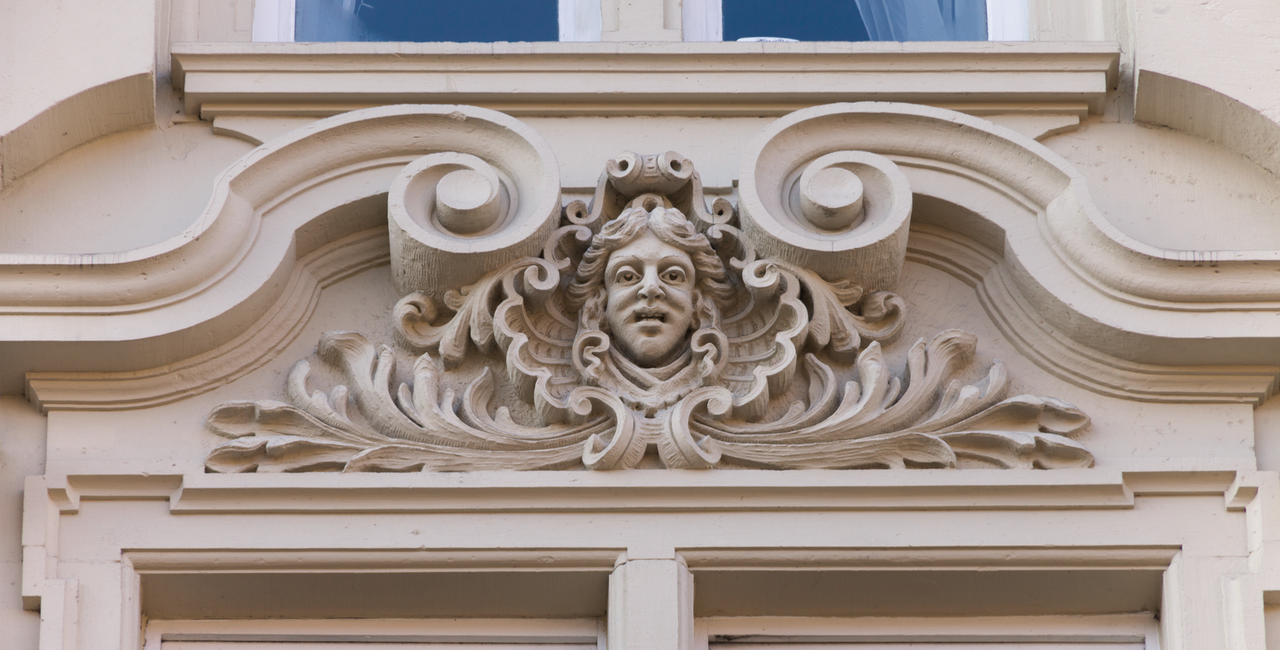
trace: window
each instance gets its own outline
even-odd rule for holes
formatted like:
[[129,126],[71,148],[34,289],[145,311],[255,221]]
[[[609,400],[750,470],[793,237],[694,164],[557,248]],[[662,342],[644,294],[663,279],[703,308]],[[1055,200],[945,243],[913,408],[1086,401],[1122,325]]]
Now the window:
[[469,42],[525,41],[553,41],[558,39],[558,15],[556,0],[485,0],[481,2],[459,2],[448,0],[295,0],[295,40],[327,42],[340,41],[408,41],[419,42],[442,41]]
[[987,8],[985,0],[793,0],[787,3],[778,3],[771,0],[722,0],[724,40],[750,40],[784,38],[803,41],[940,41],[987,40]]
[[[603,30],[622,34],[630,31],[625,23],[644,21],[652,13],[659,31],[639,29],[634,37],[604,40],[762,41],[775,40],[814,41],[945,41],[1026,40],[1028,31],[1028,0],[748,0],[631,0],[624,11],[616,0],[361,0],[256,0],[252,40],[262,42],[409,41],[413,42],[600,41]],[[680,13],[674,20],[668,14]]]

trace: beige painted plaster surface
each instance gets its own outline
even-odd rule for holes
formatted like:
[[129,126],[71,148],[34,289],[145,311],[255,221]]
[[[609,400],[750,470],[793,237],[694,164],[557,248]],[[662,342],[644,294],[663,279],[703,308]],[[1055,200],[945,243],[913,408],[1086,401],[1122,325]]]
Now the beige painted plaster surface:
[[1280,605],[1267,605],[1265,609],[1266,643],[1266,648],[1280,648]]
[[[108,501],[87,497],[79,515],[62,503],[64,528],[49,541],[31,524],[32,559],[64,542],[65,557],[47,573],[30,566],[52,628],[63,622],[57,592],[64,577],[82,580],[79,647],[122,647],[123,547],[162,549],[255,548],[267,555],[323,546],[365,557],[372,551],[396,549],[420,556],[423,548],[491,549],[506,543],[553,550],[576,546],[632,552],[632,574],[646,562],[679,574],[675,546],[687,547],[692,572],[707,575],[718,546],[870,546],[910,548],[910,563],[925,546],[980,550],[999,542],[1039,550],[1074,545],[1086,549],[1142,544],[1180,555],[1158,567],[1165,585],[1161,614],[1165,648],[1280,648],[1280,606],[1267,606],[1264,642],[1262,600],[1280,594],[1276,474],[1280,467],[1280,400],[1252,409],[1249,404],[1142,402],[1108,397],[1061,378],[1023,354],[968,281],[925,264],[918,245],[896,289],[908,303],[908,330],[887,352],[900,372],[906,346],[943,328],[961,328],[979,336],[975,370],[1001,359],[1015,378],[1014,390],[1057,396],[1093,415],[1095,425],[1079,439],[1097,456],[1098,468],[1067,479],[1047,473],[846,473],[839,478],[891,486],[868,497],[880,512],[808,512],[800,499],[765,515],[742,517],[723,510],[681,515],[647,504],[586,515],[485,511],[427,518],[373,508],[365,498],[352,499],[361,515],[339,509],[335,497],[278,497],[292,485],[461,484],[476,477],[465,475],[335,477],[213,477],[203,474],[202,459],[220,440],[203,427],[209,409],[227,400],[280,398],[289,367],[300,357],[313,360],[313,388],[329,388],[338,377],[315,358],[316,340],[327,329],[357,329],[379,343],[395,344],[386,315],[398,297],[385,264],[327,286],[307,321],[273,350],[266,364],[220,387],[157,407],[105,412],[53,411],[47,421],[21,397],[0,397],[0,648],[37,649],[41,614],[22,609],[20,519],[23,476],[95,474]],[[0,253],[73,253],[122,251],[161,242],[200,217],[219,173],[253,146],[200,123],[120,133],[78,146],[0,190]],[[1280,250],[1280,184],[1271,172],[1215,143],[1171,130],[1094,120],[1043,142],[1080,169],[1103,216],[1126,235],[1165,250]],[[0,13],[0,139],[23,125],[40,125],[37,139],[4,141],[29,162],[103,126],[151,124],[151,96],[133,92],[134,102],[59,104],[92,88],[131,78],[130,90],[149,90],[154,81],[156,5],[142,0],[62,2],[9,2]],[[1215,90],[1280,120],[1280,28],[1275,0],[1132,0],[1138,68]],[[707,188],[725,191],[734,184],[746,145],[772,118],[683,116],[560,118],[526,116],[555,152],[568,193],[595,186],[603,161],[627,149],[650,153],[676,150],[695,161]],[[1020,500],[1021,510],[892,506],[891,502],[936,479],[951,489]],[[1103,479],[1119,485],[1130,504],[1061,505],[1016,486],[992,490],[983,481],[1063,481],[1053,494],[1086,492]],[[566,478],[624,486],[608,496],[610,509],[636,495],[626,484],[749,476],[755,489],[782,473],[702,473],[695,479],[648,471]],[[219,32],[205,24],[243,19],[245,1],[184,8],[199,37]],[[720,600],[763,612],[780,601],[774,592],[732,590],[721,581]],[[291,526],[270,518],[275,498],[318,512],[288,515]],[[0,359],[12,369],[47,370],[48,357]],[[999,613],[984,597],[955,600],[967,612]],[[257,482],[267,486],[258,497],[216,496]],[[46,494],[31,494],[29,522],[40,522]],[[803,599],[783,604],[802,609],[826,594],[794,588]],[[1116,316],[1127,325],[1160,324],[1156,316]],[[71,107],[56,120],[31,122],[60,104]],[[279,124],[241,132],[280,136],[288,128]],[[1199,321],[1234,317],[1207,307]],[[131,361],[102,355],[108,371]],[[561,507],[567,499],[544,496],[542,507]],[[444,492],[413,492],[420,505]],[[79,130],[52,127],[103,119]],[[566,479],[516,475],[514,482]],[[0,185],[9,181],[15,158],[9,158]],[[1229,130],[1231,120],[1199,113]],[[112,106],[133,111],[113,122]],[[597,587],[614,562],[606,557]],[[185,494],[165,492],[186,480]],[[600,616],[601,602],[584,615]],[[80,484],[88,495],[95,477]]]
[[266,365],[223,387],[191,399],[156,408],[104,413],[53,413],[51,418],[50,439],[55,472],[86,473],[148,472],[158,474],[203,473],[203,458],[221,439],[205,430],[204,419],[211,409],[224,401],[263,398],[281,399],[288,372],[298,358],[312,358],[314,382],[342,381],[337,373],[315,357],[317,340],[324,331],[335,329],[362,331],[375,343],[394,345],[388,314],[401,296],[393,288],[388,267],[384,265],[338,283],[322,292],[315,314],[297,336]]
[[0,192],[0,253],[46,253],[61,254],[121,252],[160,242],[178,234],[193,223],[208,203],[218,174],[253,146],[239,139],[212,135],[207,125],[198,123],[130,131],[102,138],[59,157]]
[[151,0],[122,0],[106,3],[90,0],[62,0],[58,2],[5,2],[0,23],[0,135],[7,134],[54,104],[89,88],[136,74],[152,72],[155,60],[155,28],[157,3]]
[[157,8],[166,5],[146,0],[100,3],[89,0],[72,0],[65,2],[7,2],[0,13],[0,189],[64,152],[100,136],[154,123],[156,115],[156,42]]
[[1280,471],[1280,400],[1272,399],[1255,409],[1254,414],[1254,421],[1255,451],[1259,470],[1266,471]]
[[1137,0],[1131,3],[1136,21],[1136,56],[1139,69],[1162,73],[1211,88],[1255,108],[1274,120],[1280,120],[1280,24],[1276,18],[1277,4],[1271,0]]
[[565,188],[594,190],[605,162],[626,150],[656,154],[674,149],[694,162],[706,188],[727,188],[735,183],[741,161],[750,142],[774,118],[623,117],[567,118],[529,118],[521,118],[546,139],[555,152],[561,167],[561,181]]
[[40,619],[39,613],[23,610],[21,598],[22,557],[21,530],[24,477],[38,475],[44,472],[45,440],[45,419],[25,400],[17,396],[0,397],[0,646],[15,649],[37,648]]
[[1093,121],[1085,123],[1078,131],[1048,138],[1044,144],[1071,161],[1087,180],[1091,194],[1107,219],[1124,233],[1150,245],[1173,250],[1274,250],[1280,247],[1280,179],[1247,158],[1201,138],[1160,127]]

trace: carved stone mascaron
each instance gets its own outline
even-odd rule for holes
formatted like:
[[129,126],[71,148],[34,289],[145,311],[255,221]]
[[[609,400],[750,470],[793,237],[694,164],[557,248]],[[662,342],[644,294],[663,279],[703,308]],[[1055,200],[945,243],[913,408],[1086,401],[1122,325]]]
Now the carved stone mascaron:
[[[206,459],[208,471],[386,471],[518,469],[631,469],[654,453],[667,468],[705,469],[720,466],[775,468],[951,467],[962,463],[1001,467],[1091,467],[1093,455],[1068,437],[1089,424],[1083,412],[1055,398],[1006,395],[1010,377],[998,361],[977,384],[952,380],[973,363],[975,336],[951,329],[911,346],[903,376],[892,374],[879,342],[895,339],[904,324],[903,301],[884,289],[900,267],[911,198],[905,179],[888,160],[862,151],[822,155],[790,175],[769,229],[720,198],[708,209],[699,177],[688,160],[670,151],[657,157],[628,154],[610,161],[590,204],[567,204],[550,234],[538,230],[541,254],[516,257],[465,287],[430,287],[413,268],[396,268],[397,280],[410,291],[393,309],[396,336],[412,354],[412,383],[395,383],[397,362],[406,350],[375,346],[359,333],[332,331],[320,339],[319,356],[343,372],[347,381],[326,393],[307,389],[309,362],[297,361],[286,385],[287,401],[231,402],[216,408],[207,420],[212,431],[229,438]],[[393,228],[411,203],[419,211],[408,219],[456,237],[479,237],[503,228],[521,200],[513,182],[483,161],[465,154],[433,154],[408,167],[390,193]],[[796,240],[839,242],[869,228],[883,234],[856,246],[816,246],[810,256]],[[431,250],[418,263],[449,264]]]

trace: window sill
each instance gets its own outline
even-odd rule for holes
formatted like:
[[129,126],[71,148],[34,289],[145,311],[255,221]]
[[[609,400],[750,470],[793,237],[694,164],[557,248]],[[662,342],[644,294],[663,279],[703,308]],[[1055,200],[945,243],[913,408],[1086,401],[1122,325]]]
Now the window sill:
[[1101,113],[1109,90],[1115,88],[1120,52],[1116,43],[998,42],[727,43],[293,43],[289,44],[191,43],[173,45],[173,86],[184,93],[185,113],[208,120],[229,116],[324,117],[359,108],[399,103],[472,104],[522,116],[676,115],[717,116],[777,116],[812,105],[849,101],[904,101],[960,110],[973,114],[1089,115]]

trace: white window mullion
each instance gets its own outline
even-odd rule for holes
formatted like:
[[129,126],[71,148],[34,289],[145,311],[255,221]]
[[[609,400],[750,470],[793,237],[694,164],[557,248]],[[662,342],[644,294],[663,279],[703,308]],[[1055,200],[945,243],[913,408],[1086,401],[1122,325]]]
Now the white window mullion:
[[252,38],[253,42],[294,42],[295,18],[295,0],[255,0]]
[[1028,0],[987,0],[987,11],[988,41],[1029,41],[1029,30],[1030,22],[1029,17]]
[[600,41],[602,28],[601,0],[559,0],[559,40],[563,42],[577,42]]
[[684,0],[682,9],[683,29],[683,40],[689,42],[718,42],[723,40],[723,27],[722,0]]

